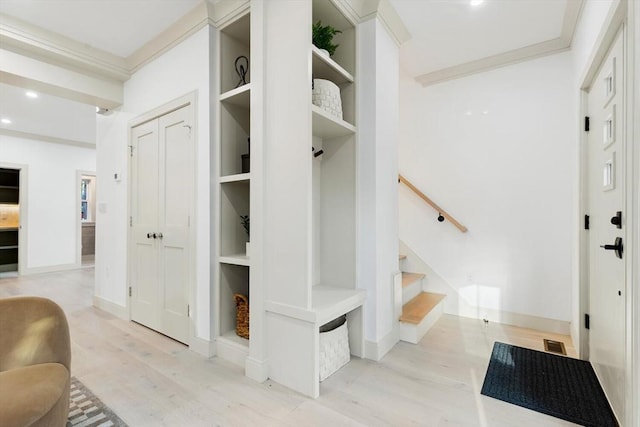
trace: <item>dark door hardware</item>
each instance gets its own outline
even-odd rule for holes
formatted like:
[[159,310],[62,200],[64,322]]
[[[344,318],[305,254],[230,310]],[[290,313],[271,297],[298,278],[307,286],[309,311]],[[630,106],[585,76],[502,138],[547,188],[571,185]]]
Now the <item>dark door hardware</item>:
[[614,245],[604,244],[606,245],[601,245],[600,247],[605,249],[606,250],[614,250],[617,257],[621,259],[622,259],[623,249],[623,242],[621,237],[616,237],[615,243]]
[[584,130],[587,132],[589,132],[590,128],[590,120],[588,116],[585,116],[584,121]]
[[585,314],[584,319],[585,329],[590,329],[590,315],[586,313]]
[[585,230],[589,230],[590,228],[590,219],[589,215],[584,214],[584,228]]
[[622,213],[621,211],[617,211],[615,216],[612,217],[610,221],[611,223],[612,224],[616,226],[616,228],[621,229],[622,227]]
[[147,238],[151,238],[155,239],[159,237],[159,238],[163,238],[162,233],[159,234],[159,235],[155,233],[147,233]]

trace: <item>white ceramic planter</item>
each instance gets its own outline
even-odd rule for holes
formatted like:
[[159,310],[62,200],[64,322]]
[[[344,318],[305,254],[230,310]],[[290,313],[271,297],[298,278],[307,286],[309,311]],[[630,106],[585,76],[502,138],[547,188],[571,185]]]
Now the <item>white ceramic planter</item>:
[[312,100],[313,104],[319,107],[331,115],[341,120],[343,117],[340,93],[340,88],[334,83],[328,80],[322,79],[314,79],[313,82]]

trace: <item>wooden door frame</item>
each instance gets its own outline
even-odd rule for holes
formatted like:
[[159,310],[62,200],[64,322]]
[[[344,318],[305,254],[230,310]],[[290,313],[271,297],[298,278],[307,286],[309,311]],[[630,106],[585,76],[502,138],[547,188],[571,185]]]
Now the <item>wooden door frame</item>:
[[[624,136],[623,147],[625,158],[625,187],[623,195],[625,268],[626,274],[624,289],[626,294],[625,345],[625,413],[619,415],[624,419],[618,420],[624,425],[640,425],[640,409],[633,404],[640,399],[640,343],[640,263],[636,254],[640,247],[640,223],[637,219],[640,208],[640,185],[637,178],[640,165],[639,143],[640,125],[634,121],[634,115],[640,112],[640,97],[634,87],[640,83],[634,78],[636,70],[640,70],[640,55],[637,51],[640,46],[634,41],[640,33],[640,6],[631,1],[619,0],[610,12],[597,39],[581,80],[579,114],[580,120],[587,115],[587,91],[591,86],[602,63],[618,33],[622,32],[625,61],[624,78],[625,85],[624,100]],[[577,350],[582,359],[589,359],[588,348],[589,336],[584,324],[584,313],[588,313],[589,297],[588,231],[584,230],[584,215],[587,211],[587,194],[588,190],[587,171],[587,144],[588,136],[581,125],[579,144],[579,167],[578,178],[579,182],[578,243],[578,280],[579,292],[578,301],[579,313],[577,333]]]
[[23,275],[27,273],[28,269],[26,260],[28,252],[27,248],[28,240],[28,227],[25,227],[28,220],[28,172],[29,166],[25,164],[12,163],[6,162],[0,162],[0,168],[19,170],[19,223],[18,260],[18,275]]
[[[197,140],[197,92],[193,91],[145,113],[129,121],[127,128],[128,137],[127,149],[131,150],[133,142],[132,137],[133,128],[187,106],[191,106],[189,117],[191,125],[192,146],[190,174],[190,179],[193,184],[189,197],[189,208],[191,220],[191,225],[189,229],[189,249],[190,253],[189,266],[189,277],[187,287],[187,299],[190,307],[189,320],[189,342],[187,343],[190,347],[197,344],[196,339],[195,320],[197,316],[197,307],[195,303],[196,287],[196,251],[197,221],[195,217],[195,190],[197,173],[196,168]],[[131,272],[130,255],[133,242],[131,227],[127,226],[126,265],[126,278],[125,291],[127,296],[126,301],[126,310],[129,320],[132,320],[130,298],[128,290],[131,285]],[[127,158],[128,181],[127,186],[127,223],[129,224],[132,217],[131,209],[132,205],[132,163],[130,154]]]

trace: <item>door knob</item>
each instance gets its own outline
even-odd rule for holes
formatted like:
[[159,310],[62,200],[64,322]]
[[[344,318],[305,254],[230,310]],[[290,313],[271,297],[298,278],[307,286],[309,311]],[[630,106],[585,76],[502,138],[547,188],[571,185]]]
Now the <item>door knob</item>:
[[157,234],[154,232],[153,234],[152,232],[152,236],[155,240],[157,238]]
[[151,233],[147,233],[147,238],[151,238],[152,237]]
[[623,250],[623,242],[621,237],[616,237],[615,244],[611,245],[609,244],[601,245],[600,247],[605,249],[606,250],[614,250],[617,257],[621,259],[622,258]]
[[163,237],[163,233],[161,232],[159,233],[158,234],[158,238],[162,239]]
[[610,221],[611,223],[612,224],[616,226],[616,228],[621,229],[622,227],[622,213],[621,211],[617,211],[615,216],[612,217]]

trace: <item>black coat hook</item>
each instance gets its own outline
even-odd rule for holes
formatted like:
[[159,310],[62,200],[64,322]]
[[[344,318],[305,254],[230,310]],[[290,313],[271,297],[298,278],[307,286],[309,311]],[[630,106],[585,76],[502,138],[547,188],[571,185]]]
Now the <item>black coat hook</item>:
[[440,222],[442,222],[446,219],[441,215],[443,214],[439,213],[437,219]]

